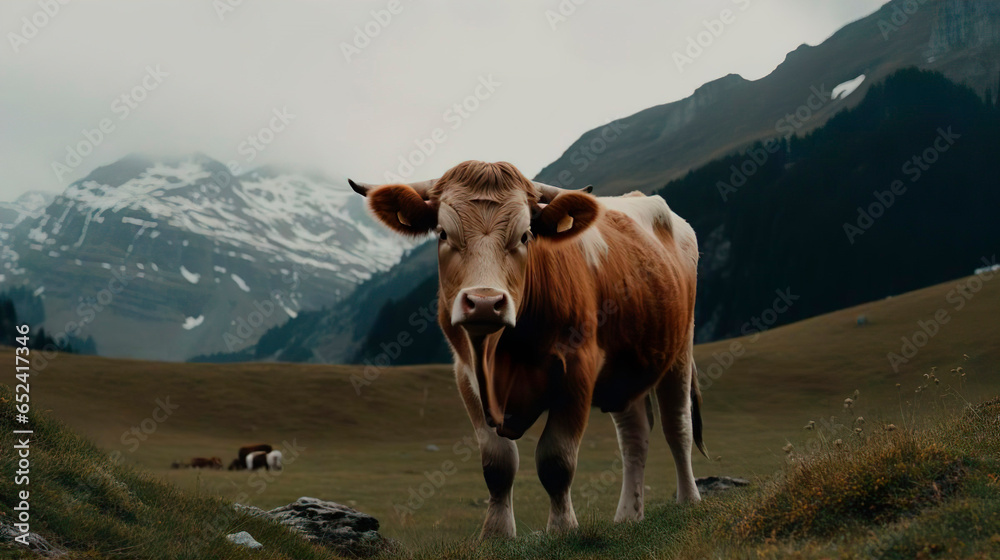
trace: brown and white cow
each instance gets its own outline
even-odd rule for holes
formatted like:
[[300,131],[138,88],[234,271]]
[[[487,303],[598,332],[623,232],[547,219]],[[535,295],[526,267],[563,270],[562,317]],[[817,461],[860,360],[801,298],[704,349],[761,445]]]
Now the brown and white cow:
[[418,237],[433,231],[438,234],[439,290],[439,322],[453,350],[457,383],[478,438],[490,498],[482,536],[515,536],[512,487],[519,460],[515,441],[547,410],[549,416],[536,448],[536,471],[551,500],[548,531],[562,531],[578,527],[569,492],[591,405],[613,415],[624,463],[623,484],[615,521],[640,520],[644,514],[644,469],[652,420],[651,391],[658,399],[662,428],[675,461],[679,502],[700,500],[691,467],[692,444],[705,451],[701,440],[700,398],[692,352],[698,251],[694,230],[657,196],[597,197],[531,182],[511,164],[467,161],[449,170],[438,180],[412,184],[368,185],[351,181],[352,188],[367,197],[370,209],[381,222],[402,234]]
[[246,456],[252,452],[261,451],[265,453],[271,452],[274,448],[269,444],[255,444],[251,445],[247,445],[243,446],[238,449],[238,460],[242,462],[245,461]]

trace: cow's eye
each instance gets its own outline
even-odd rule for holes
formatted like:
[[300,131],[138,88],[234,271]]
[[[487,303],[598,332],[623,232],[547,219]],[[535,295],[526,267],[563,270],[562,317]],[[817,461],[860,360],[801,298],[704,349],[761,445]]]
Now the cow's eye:
[[530,232],[526,232],[522,235],[521,239],[521,243],[523,244],[527,244],[530,239],[531,239]]
[[446,231],[442,229],[439,234],[439,239],[442,241],[446,241],[448,237]]

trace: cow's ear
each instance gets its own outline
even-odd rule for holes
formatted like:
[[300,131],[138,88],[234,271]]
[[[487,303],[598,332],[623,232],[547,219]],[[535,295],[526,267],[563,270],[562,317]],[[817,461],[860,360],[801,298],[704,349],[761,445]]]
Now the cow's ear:
[[367,196],[370,209],[381,222],[390,228],[405,235],[420,236],[428,233],[437,226],[437,209],[436,204],[425,200],[410,186],[398,184],[378,187],[369,192]]
[[568,192],[560,195],[547,205],[538,205],[533,213],[531,229],[534,236],[555,240],[563,240],[572,238],[582,233],[597,221],[601,208],[596,199],[592,196],[578,192]]

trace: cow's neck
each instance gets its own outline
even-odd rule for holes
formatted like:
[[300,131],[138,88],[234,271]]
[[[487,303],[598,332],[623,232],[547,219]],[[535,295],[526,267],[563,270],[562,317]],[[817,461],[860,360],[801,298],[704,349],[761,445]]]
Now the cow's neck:
[[585,319],[579,314],[587,307],[581,303],[588,298],[581,292],[588,285],[580,278],[567,278],[566,255],[561,251],[572,251],[571,247],[560,248],[550,246],[532,247],[527,266],[524,290],[515,326],[484,337],[471,338],[472,362],[484,411],[498,426],[505,423],[507,434],[517,437],[527,429],[547,407],[550,386],[554,378],[565,372],[566,357],[558,341]]

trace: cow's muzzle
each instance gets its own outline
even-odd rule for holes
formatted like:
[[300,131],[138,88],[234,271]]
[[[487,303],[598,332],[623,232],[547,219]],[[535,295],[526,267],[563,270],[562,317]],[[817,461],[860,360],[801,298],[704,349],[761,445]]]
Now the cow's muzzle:
[[491,288],[466,288],[459,292],[453,305],[451,316],[452,324],[464,328],[471,336],[481,336],[493,333],[506,326],[513,327],[515,323],[514,305],[508,292]]

